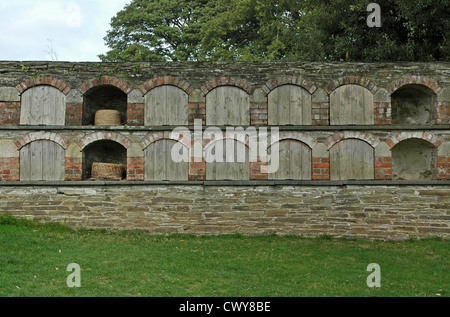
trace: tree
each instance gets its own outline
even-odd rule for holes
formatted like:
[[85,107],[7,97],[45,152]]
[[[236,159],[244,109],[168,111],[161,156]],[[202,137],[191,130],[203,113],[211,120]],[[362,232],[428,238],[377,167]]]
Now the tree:
[[359,1],[338,0],[334,1],[324,1],[319,4],[312,1],[305,7],[306,14],[300,22],[301,28],[305,31],[300,33],[299,42],[305,43],[298,48],[300,58],[308,60],[331,61],[340,61],[344,60],[373,62],[378,61],[432,61],[437,60],[448,61],[450,57],[449,35],[450,29],[449,3],[445,0],[418,0],[414,1],[392,0],[381,0],[377,1],[381,8],[381,28],[370,28],[366,26],[367,6],[371,1]]
[[383,61],[446,61],[450,60],[449,27],[449,5],[447,0],[418,0],[414,1],[394,0],[380,0],[382,27],[369,28],[366,23],[369,0],[326,0],[322,1],[310,0],[213,0],[209,1],[195,0],[135,0],[112,19],[111,28],[105,39],[110,51],[105,55],[100,56],[103,61],[185,61],[273,61],[280,60],[333,61],[362,61],[366,62]]
[[198,47],[200,43],[199,33],[205,18],[213,11],[213,1],[203,0],[134,0],[115,16],[111,21],[111,29],[105,38],[106,45],[112,49],[104,55],[100,55],[101,60],[106,61],[163,61],[196,60],[198,56]]

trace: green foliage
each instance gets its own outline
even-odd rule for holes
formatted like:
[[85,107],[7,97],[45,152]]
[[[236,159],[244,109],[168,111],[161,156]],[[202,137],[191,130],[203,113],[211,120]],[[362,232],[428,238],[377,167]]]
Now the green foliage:
[[134,0],[111,20],[111,29],[105,38],[106,43],[111,49],[107,54],[100,56],[103,61],[275,61],[279,60],[336,61],[450,61],[449,33],[450,29],[449,2],[445,0],[420,0],[414,1],[392,0],[381,0],[377,2],[381,8],[381,27],[369,28],[366,23],[368,15],[367,5],[373,1],[365,0],[352,1],[348,0],[325,1],[305,0],[276,0],[272,1],[254,0]]

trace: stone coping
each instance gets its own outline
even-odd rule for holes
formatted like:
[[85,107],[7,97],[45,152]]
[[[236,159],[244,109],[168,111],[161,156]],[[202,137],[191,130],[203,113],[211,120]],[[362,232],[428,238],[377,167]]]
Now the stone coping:
[[446,186],[450,185],[450,180],[434,180],[430,181],[412,180],[344,180],[340,181],[334,180],[265,180],[243,181],[228,180],[212,181],[128,181],[125,180],[121,181],[6,181],[0,182],[0,187],[35,187],[41,186],[50,187],[67,186],[71,187],[102,186],[156,186],[165,185],[174,186],[178,185],[185,186],[281,186],[353,186],[399,186],[403,185],[408,186]]
[[[369,125],[371,126],[357,125],[313,126],[298,126],[300,125],[285,126],[255,125],[254,128],[269,128],[278,127],[280,131],[337,131],[352,130],[375,131],[398,130],[450,130],[450,124],[440,124],[438,125]],[[49,130],[72,131],[77,130],[90,131],[90,130],[113,131],[170,131],[178,127],[185,127],[191,130],[194,130],[194,126],[190,125],[180,126],[182,125],[172,126],[127,126],[65,126],[29,125],[23,125],[21,126],[0,126],[0,131],[11,130],[23,131],[24,130]],[[245,129],[251,126],[245,125],[239,125],[235,126],[229,125],[225,126],[217,125],[213,125],[214,126],[224,130],[228,127],[241,127]],[[201,125],[203,130],[212,126],[212,125]]]

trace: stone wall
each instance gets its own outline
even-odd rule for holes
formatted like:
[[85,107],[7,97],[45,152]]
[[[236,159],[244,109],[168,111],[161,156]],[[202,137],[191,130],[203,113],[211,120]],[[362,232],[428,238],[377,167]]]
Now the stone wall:
[[[264,234],[328,235],[388,239],[434,236],[449,237],[450,136],[450,63],[229,63],[92,63],[0,61],[0,213],[11,213],[17,216],[66,222],[72,225],[94,228],[141,230],[157,233],[221,234],[233,233]],[[191,156],[182,181],[147,180],[146,170],[153,167],[149,147],[172,138],[169,133],[180,124],[146,125],[152,108],[149,96],[165,86],[185,97],[178,107],[172,107],[170,111],[184,111],[182,125],[191,135],[189,144],[185,134],[180,142],[189,149],[195,146],[193,133],[195,119],[202,123],[203,131],[211,125],[211,118],[226,105],[231,118],[224,126],[241,126],[239,119],[246,115],[244,127],[279,128],[281,141],[300,143],[308,169],[299,179],[274,180],[264,171],[265,161],[248,162],[246,178],[209,180],[207,171],[210,166],[203,157]],[[123,181],[102,182],[89,180],[89,165],[96,159],[113,160],[118,156],[127,169]],[[282,119],[280,124],[273,124],[277,111],[293,101],[274,92],[287,91],[286,86],[292,87],[292,96],[302,96],[302,114]],[[92,120],[95,111],[105,106],[120,110],[122,126],[94,126]],[[39,161],[32,156],[41,153],[30,145],[49,143],[63,153],[62,158],[55,154],[55,161],[41,162],[43,166],[28,167]],[[369,162],[369,170],[353,173],[351,164],[346,164],[346,149],[352,149]],[[24,170],[47,169],[54,165],[63,171],[49,181]],[[58,119],[49,119],[45,109],[56,108]],[[175,98],[162,100],[164,108],[180,101]],[[223,95],[236,102],[226,104]]]
[[17,216],[45,221],[64,222],[75,227],[121,230],[140,230],[156,234],[198,234],[209,235],[228,234],[261,235],[265,234],[314,236],[325,235],[375,239],[401,239],[438,236],[448,238],[450,231],[449,225],[450,190],[448,186],[402,185],[390,186],[382,185],[304,186],[292,185],[262,186],[184,185],[135,185],[129,186],[124,185],[104,186],[10,186],[0,188],[0,210]]

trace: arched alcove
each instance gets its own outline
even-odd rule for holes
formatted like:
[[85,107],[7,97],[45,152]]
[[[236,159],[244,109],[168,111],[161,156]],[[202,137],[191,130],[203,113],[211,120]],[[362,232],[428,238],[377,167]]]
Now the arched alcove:
[[330,93],[330,125],[374,125],[374,112],[373,95],[371,91],[365,87],[354,84],[349,84],[338,87]]
[[188,125],[188,96],[186,92],[176,86],[168,85],[163,85],[154,88],[145,94],[145,118],[144,123],[151,126],[162,125]]
[[437,169],[436,170],[437,162],[437,148],[430,143],[422,139],[414,138],[401,141],[392,148],[392,165],[393,179],[400,180],[431,180],[436,177]]
[[[269,179],[280,180],[310,180],[312,176],[312,163],[311,148],[305,144],[296,140],[286,139],[279,141],[279,164],[278,169],[276,172],[269,174]],[[271,151],[274,148],[272,144],[270,148],[270,154],[272,155]]]
[[104,109],[116,110],[119,111],[122,125],[127,122],[127,94],[120,89],[112,85],[98,85],[88,90],[84,95],[83,104],[82,125],[95,125],[95,115],[96,111]]
[[391,95],[392,119],[392,124],[428,124],[432,123],[435,114],[436,104],[436,95],[433,90],[424,85],[416,84],[409,84],[403,86],[398,89]]
[[55,87],[48,85],[37,85],[25,90],[21,96],[21,104],[20,125],[65,125],[66,99],[65,94]]
[[312,98],[310,93],[305,89],[299,86],[290,84],[286,84],[273,89],[268,95],[268,125],[311,125],[312,120],[311,111]]
[[374,148],[367,142],[357,139],[350,139],[352,138],[342,140],[335,144],[330,149],[330,180],[369,179],[374,179]]
[[240,88],[232,86],[222,86],[212,89],[206,96],[206,125],[250,125],[250,98],[247,92]]
[[20,181],[59,181],[64,180],[65,158],[65,150],[61,145],[49,140],[35,140],[23,146],[20,150]]
[[[173,146],[179,142],[169,139],[161,139],[151,143],[144,151],[145,157],[145,180],[154,181],[168,180],[173,181],[188,181],[189,166],[189,162],[176,162],[172,155]],[[189,151],[181,144],[186,152]]]
[[[221,139],[223,140],[214,141],[205,147],[206,169],[206,180],[249,180],[250,174],[249,148],[243,143],[233,139]],[[222,161],[211,161],[213,158],[219,159]]]
[[[99,140],[89,144],[83,149],[82,156],[82,168],[83,166],[82,174],[82,179],[90,179],[92,175],[92,165],[94,162],[103,163],[121,164],[127,167],[127,149],[123,146],[115,141],[109,140]],[[122,177],[126,177],[126,170],[122,176]]]

